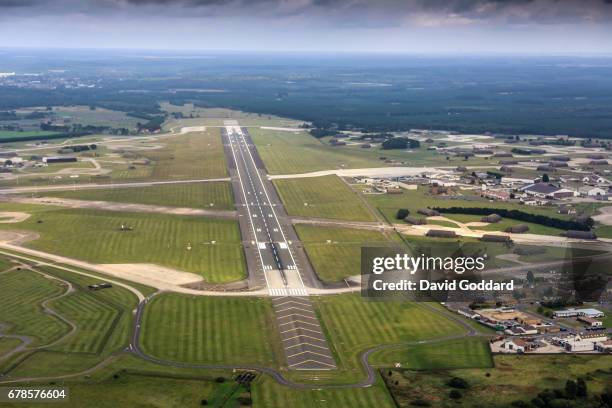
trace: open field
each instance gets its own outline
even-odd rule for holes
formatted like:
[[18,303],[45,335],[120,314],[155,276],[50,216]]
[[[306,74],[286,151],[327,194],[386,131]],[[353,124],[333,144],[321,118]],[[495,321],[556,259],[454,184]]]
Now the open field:
[[396,406],[380,378],[375,385],[367,388],[335,389],[294,390],[280,385],[268,378],[263,377],[253,385],[253,397],[254,407],[271,407],[278,408],[283,407],[306,408],[322,406],[329,407],[391,408]]
[[45,195],[62,198],[104,201],[180,207],[200,208],[230,210],[234,208],[233,197],[230,183],[224,182],[213,182],[209,183],[177,184],[160,185],[148,187],[95,189],[71,191],[53,192],[45,193]]
[[275,367],[279,365],[279,341],[276,334],[272,307],[268,298],[194,297],[175,294],[163,294],[154,298],[145,310],[141,342],[144,350],[154,356],[175,361],[216,363],[259,364]]
[[[403,221],[394,219],[399,208],[409,209],[411,214],[418,218],[424,217],[416,212],[419,208],[434,207],[475,207],[496,208],[515,209],[535,214],[540,214],[561,219],[569,219],[566,215],[557,214],[555,208],[537,207],[529,207],[514,203],[494,202],[478,198],[469,192],[465,198],[457,197],[452,199],[428,194],[428,188],[420,186],[417,190],[404,190],[404,194],[394,195],[383,195],[363,194],[366,200],[383,214],[388,221],[399,224]],[[527,224],[530,229],[529,233],[557,235],[563,231],[554,228],[509,219],[505,219],[498,223],[480,227],[472,227],[475,229],[493,231],[503,231],[509,226],[520,224]],[[481,216],[461,214],[440,214],[446,218],[463,223],[479,221]]]
[[401,407],[411,406],[411,401],[425,400],[437,407],[455,407],[458,403],[448,397],[451,388],[446,384],[452,377],[459,377],[469,382],[469,388],[461,390],[462,396],[461,401],[463,406],[507,407],[512,402],[517,400],[530,401],[537,393],[546,389],[564,389],[566,381],[570,379],[575,381],[579,377],[586,378],[589,396],[602,392],[612,379],[612,356],[544,355],[540,356],[530,355],[502,355],[494,357],[495,367],[426,372],[422,371],[392,370],[392,375],[386,378],[392,392]]
[[[170,119],[164,125],[164,129],[169,130],[181,127],[200,126],[224,126],[224,120],[238,120],[241,126],[262,126],[295,128],[304,122],[280,117],[273,115],[252,113],[223,108],[206,108],[194,106],[193,104],[186,104],[181,106],[172,104],[165,102],[159,104],[163,110],[170,113],[180,113],[184,117],[177,119]],[[222,93],[224,90],[213,90],[206,93]]]
[[113,128],[120,128],[135,129],[138,122],[145,123],[146,119],[130,116],[124,112],[97,107],[94,111],[88,106],[59,106],[53,108],[52,112],[54,117],[76,124],[96,126],[109,126]]
[[[152,263],[201,275],[207,281],[213,283],[227,282],[242,279],[245,275],[245,266],[237,222],[230,220],[224,220],[196,217],[114,212],[110,211],[51,208],[41,206],[37,208],[35,214],[26,221],[16,224],[0,224],[0,228],[25,230],[40,233],[40,239],[26,243],[28,247],[43,251],[96,263]],[[126,226],[129,230],[121,230],[121,225]]]
[[44,313],[42,309],[41,303],[61,295],[68,289],[58,281],[48,279],[34,272],[26,270],[8,272],[0,275],[0,287],[2,287],[2,296],[0,296],[0,323],[9,324],[8,333],[30,336],[34,339],[33,345],[42,345],[50,343],[58,339],[69,331],[69,325],[55,317]]
[[10,131],[0,130],[0,143],[5,139],[17,137],[22,138],[26,138],[34,140],[43,136],[48,136],[56,134],[58,132],[48,131],[33,130],[29,131]]
[[466,368],[483,368],[492,367],[493,363],[487,339],[481,338],[466,338],[436,343],[402,347],[378,351],[371,356],[370,362],[382,368],[395,366],[396,363],[400,363],[402,369],[419,370],[432,370]]
[[219,129],[211,128],[203,132],[198,132],[169,137],[162,139],[166,146],[160,149],[146,151],[142,154],[152,162],[152,172],[150,178],[157,180],[174,180],[215,178],[228,176],[225,162],[222,142]]
[[339,358],[338,362],[339,368],[348,372],[357,373],[361,371],[357,356],[365,349],[381,344],[391,344],[410,341],[424,340],[452,335],[460,334],[465,330],[456,323],[441,316],[418,303],[408,302],[379,302],[366,300],[356,294],[319,297],[313,299],[317,311],[334,351]]
[[321,177],[294,179],[283,179],[274,181],[275,186],[284,205],[289,215],[311,217],[327,218],[358,221],[372,221],[376,220],[359,196],[355,193],[337,176],[325,176]]
[[[413,166],[418,167],[436,165],[442,166],[473,165],[489,165],[489,161],[479,158],[472,158],[468,161],[454,159],[447,161],[444,156],[434,151],[427,150],[425,146],[410,150],[401,149],[393,150],[383,150],[376,146],[369,149],[361,148],[359,141],[343,146],[331,146],[329,142],[330,138],[315,139],[306,131],[298,133],[265,129],[250,129],[249,131],[270,174],[297,174],[323,170],[380,167],[398,165]],[[386,163],[385,160],[393,160],[393,163]]]
[[361,246],[376,246],[387,245],[392,243],[391,239],[381,232],[346,228],[326,227],[321,227],[306,225],[296,225],[296,230],[307,252],[308,257],[319,277],[324,281],[333,282],[341,281],[350,276],[360,274]]

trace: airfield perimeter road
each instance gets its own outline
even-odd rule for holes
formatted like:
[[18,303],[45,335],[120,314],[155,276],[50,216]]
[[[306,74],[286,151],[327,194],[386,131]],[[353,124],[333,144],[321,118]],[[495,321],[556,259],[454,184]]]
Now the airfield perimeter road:
[[319,321],[308,297],[308,287],[320,288],[320,284],[316,277],[272,183],[268,180],[263,163],[245,128],[228,124],[223,132],[224,147],[232,182],[249,275],[249,284],[252,289],[261,287],[264,283],[273,302],[276,320],[288,367],[297,370],[321,370],[336,369],[336,364]]

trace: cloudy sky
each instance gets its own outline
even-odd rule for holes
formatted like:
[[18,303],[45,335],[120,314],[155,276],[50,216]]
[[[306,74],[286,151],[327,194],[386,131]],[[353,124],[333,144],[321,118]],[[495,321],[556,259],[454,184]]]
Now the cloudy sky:
[[0,0],[0,47],[136,48],[145,49],[304,51],[365,51],[427,53],[481,53],[612,54],[612,0],[287,0]]

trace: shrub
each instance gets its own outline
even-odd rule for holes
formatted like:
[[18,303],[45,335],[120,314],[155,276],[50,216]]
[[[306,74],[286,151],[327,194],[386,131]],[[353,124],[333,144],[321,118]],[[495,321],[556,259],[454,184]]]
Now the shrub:
[[465,380],[459,377],[452,377],[447,383],[447,385],[453,388],[464,389],[470,388],[469,387],[469,383]]
[[462,393],[458,390],[455,389],[450,391],[449,396],[452,399],[460,399],[463,397]]

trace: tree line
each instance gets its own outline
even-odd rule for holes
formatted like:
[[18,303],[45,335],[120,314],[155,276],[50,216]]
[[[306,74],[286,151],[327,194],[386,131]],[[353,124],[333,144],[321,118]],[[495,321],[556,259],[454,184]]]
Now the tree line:
[[518,210],[511,210],[500,208],[468,207],[450,207],[446,208],[436,207],[433,209],[441,213],[479,215],[486,216],[494,213],[506,218],[565,230],[589,231],[595,222],[589,217],[583,221],[569,220],[565,220],[538,214],[529,213]]

